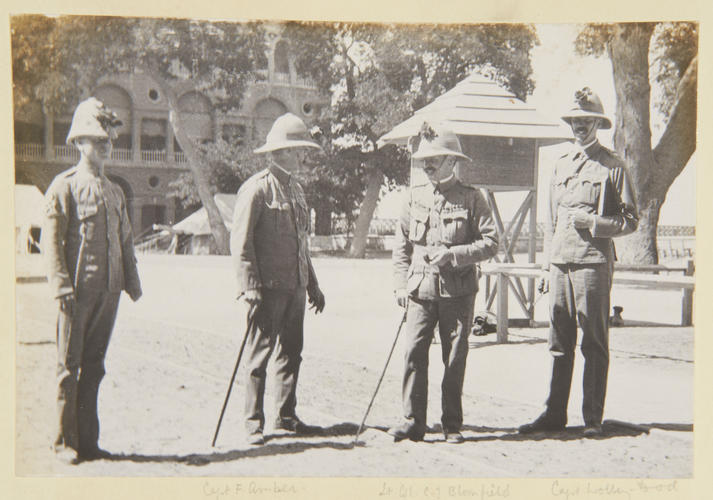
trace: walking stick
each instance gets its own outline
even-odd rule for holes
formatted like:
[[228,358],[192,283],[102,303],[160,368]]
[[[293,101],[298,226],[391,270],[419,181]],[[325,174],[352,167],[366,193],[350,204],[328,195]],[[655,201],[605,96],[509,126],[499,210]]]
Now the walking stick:
[[408,297],[407,299],[407,303],[395,337],[382,372],[370,401],[360,425],[354,438],[353,445],[356,445],[359,436],[362,430],[370,410],[380,387],[380,385],[384,377],[389,363],[401,331],[402,327],[406,320],[408,307]]
[[230,381],[225,399],[222,408],[215,432],[212,443],[212,447],[215,447],[215,445],[224,415],[232,389],[238,369],[241,360],[248,335],[255,320],[255,311],[257,306],[253,304],[248,312],[248,318],[246,330],[241,344],[237,360]]

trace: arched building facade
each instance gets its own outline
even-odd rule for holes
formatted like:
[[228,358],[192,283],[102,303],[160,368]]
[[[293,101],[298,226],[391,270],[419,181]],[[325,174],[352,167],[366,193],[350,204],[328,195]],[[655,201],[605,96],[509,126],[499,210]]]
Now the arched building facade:
[[[106,166],[107,175],[121,186],[125,193],[135,235],[139,235],[150,229],[153,224],[172,224],[186,216],[177,200],[169,195],[169,184],[188,171],[187,160],[173,134],[169,119],[169,106],[159,84],[143,73],[105,75],[91,93],[115,111],[123,122],[110,159]],[[268,31],[268,67],[259,72],[259,79],[248,88],[239,111],[232,113],[220,113],[212,104],[210,98],[196,89],[189,80],[179,82],[172,88],[178,97],[178,104],[189,136],[196,142],[217,140],[220,136],[227,141],[239,141],[250,138],[259,142],[264,139],[274,119],[288,111],[294,113],[309,122],[318,107],[327,103],[311,82],[298,78],[289,55],[289,44],[279,37],[279,25],[272,31]],[[39,103],[32,103],[14,111],[16,184],[35,184],[44,193],[54,176],[75,164],[79,157],[78,150],[65,142],[71,121],[71,114],[57,115],[43,112]]]

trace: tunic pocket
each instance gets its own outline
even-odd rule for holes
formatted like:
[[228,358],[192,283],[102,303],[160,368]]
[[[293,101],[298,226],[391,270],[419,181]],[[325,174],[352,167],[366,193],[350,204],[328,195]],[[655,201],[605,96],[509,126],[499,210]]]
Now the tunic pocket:
[[428,210],[415,205],[411,210],[410,218],[409,237],[410,241],[418,243],[424,241],[426,234],[429,215]]
[[461,244],[466,242],[468,234],[468,213],[467,209],[459,209],[441,213],[441,242],[447,245]]
[[274,200],[271,202],[266,204],[268,209],[269,217],[272,221],[274,230],[282,235],[293,233],[295,233],[291,218],[291,208],[289,202],[281,202]]

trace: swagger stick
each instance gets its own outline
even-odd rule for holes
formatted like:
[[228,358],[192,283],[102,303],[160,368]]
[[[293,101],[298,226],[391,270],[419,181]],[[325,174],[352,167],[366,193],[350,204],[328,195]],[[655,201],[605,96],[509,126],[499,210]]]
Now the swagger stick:
[[362,430],[370,410],[380,387],[380,385],[384,377],[401,331],[402,327],[406,320],[408,307],[408,298],[407,303],[395,337],[382,372],[370,401],[360,425],[354,438],[353,445],[356,445],[359,436]]
[[215,445],[224,415],[232,389],[238,369],[241,360],[248,335],[255,320],[255,311],[257,306],[253,304],[248,312],[248,318],[246,330],[241,344],[238,356],[230,382],[217,425],[212,443],[212,447],[215,447]]

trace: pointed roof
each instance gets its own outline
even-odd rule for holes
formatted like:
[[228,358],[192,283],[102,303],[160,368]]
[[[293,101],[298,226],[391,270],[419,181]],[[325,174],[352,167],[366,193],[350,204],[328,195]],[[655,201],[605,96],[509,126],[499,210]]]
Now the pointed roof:
[[522,138],[538,138],[548,145],[571,139],[571,132],[564,124],[542,116],[535,107],[526,103],[490,79],[475,72],[468,77],[424,107],[420,109],[412,116],[381,137],[378,142],[379,147],[389,144],[405,144],[408,138],[417,134],[424,121],[431,123],[442,123],[459,135],[469,135]]

